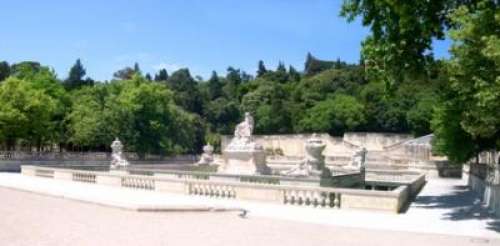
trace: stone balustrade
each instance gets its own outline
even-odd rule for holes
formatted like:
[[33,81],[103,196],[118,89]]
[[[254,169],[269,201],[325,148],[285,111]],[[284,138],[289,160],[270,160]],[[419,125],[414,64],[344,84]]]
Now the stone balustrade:
[[137,189],[154,190],[155,190],[155,180],[151,178],[132,175],[127,175],[129,176],[122,176],[121,179],[121,186],[124,187]]
[[22,165],[22,175],[59,179],[70,181],[92,183],[137,189],[189,195],[204,196],[212,198],[244,200],[274,203],[286,205],[303,206],[321,208],[364,209],[397,212],[408,202],[409,188],[404,185],[390,191],[375,191],[359,189],[341,188],[326,188],[320,187],[257,183],[243,183],[237,178],[223,181],[196,179],[181,179],[177,177],[133,175],[125,173],[121,173],[94,171],[84,171],[60,168],[53,168]]
[[72,179],[73,181],[89,183],[96,183],[96,174],[88,172],[76,172],[72,173]]

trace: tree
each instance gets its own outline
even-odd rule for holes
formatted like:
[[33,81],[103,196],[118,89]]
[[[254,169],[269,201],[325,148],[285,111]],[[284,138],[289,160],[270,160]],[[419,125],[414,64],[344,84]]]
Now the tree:
[[264,75],[267,71],[266,67],[265,66],[263,61],[261,60],[259,60],[258,64],[257,77],[260,77]]
[[67,123],[67,129],[69,137],[68,141],[74,145],[81,146],[98,148],[103,145],[105,145],[114,137],[109,132],[105,131],[107,123],[104,118],[104,98],[107,96],[103,85],[98,87],[88,87],[73,91],[72,94],[72,104],[70,112],[66,115],[65,120]]
[[368,71],[368,75],[375,79],[385,82],[388,87],[401,81],[407,76],[420,76],[427,73],[428,65],[433,62],[432,45],[433,39],[444,39],[446,30],[450,23],[448,13],[452,12],[457,6],[466,5],[474,6],[479,0],[466,1],[454,0],[437,0],[429,1],[425,0],[403,1],[380,1],[358,0],[345,0],[340,14],[352,22],[357,17],[361,17],[364,26],[370,26],[371,33],[362,44],[362,55]]
[[[460,6],[451,15],[452,28],[450,32],[450,36],[454,42],[451,51],[452,55],[447,67],[447,71],[450,77],[448,89],[443,96],[443,101],[433,120],[433,128],[436,138],[435,145],[437,150],[447,155],[450,159],[460,163],[466,161],[481,151],[500,147],[500,96],[500,37],[500,16],[498,12],[498,2],[483,0],[473,7],[469,6]],[[454,142],[458,140],[462,142]]]
[[168,79],[168,74],[166,69],[162,68],[163,69],[160,69],[158,73],[155,75],[154,80],[155,81],[159,82],[160,81],[167,81]]
[[304,70],[306,76],[311,76],[333,67],[334,63],[335,62],[327,61],[323,61],[318,59],[311,55],[311,53],[308,53],[306,57],[305,66]]
[[197,86],[197,82],[193,79],[188,69],[179,69],[172,74],[167,80],[167,84],[171,90],[175,93],[174,96],[175,102],[186,110],[193,113],[201,114],[203,110],[202,105],[201,95]]
[[65,87],[69,89],[73,89],[78,88],[85,85],[92,86],[93,84],[93,80],[89,79],[83,80],[84,75],[85,77],[86,71],[81,62],[80,59],[77,59],[74,65],[70,69],[68,77],[64,82]]
[[232,134],[235,126],[240,119],[241,115],[239,108],[239,104],[237,101],[231,100],[221,97],[209,102],[205,110],[206,119],[210,123],[211,131],[221,134]]
[[6,61],[2,61],[1,63],[0,61],[0,82],[4,80],[8,77],[10,76],[10,66]]
[[213,71],[211,77],[208,82],[208,91],[209,97],[212,101],[213,100],[223,95],[223,92],[222,87],[223,89],[223,84],[215,71]]
[[140,68],[138,63],[136,61],[134,64],[134,68],[133,70],[135,74],[142,75],[142,72]]
[[113,77],[118,80],[128,80],[132,79],[133,75],[135,74],[135,70],[129,67],[126,67],[117,71],[113,74]]
[[147,81],[152,81],[152,76],[148,73],[146,73],[145,78]]
[[23,62],[17,63],[12,65],[10,75],[22,79],[32,76],[40,71],[42,68],[41,64],[37,62],[31,61],[25,61]]
[[260,134],[283,133],[288,133],[292,131],[292,127],[290,118],[290,114],[287,110],[285,99],[289,96],[285,89],[284,85],[270,81],[259,79],[252,82],[259,87],[243,96],[241,106],[242,111],[246,112],[250,112],[254,115],[256,124],[255,131]]
[[301,130],[312,132],[327,132],[333,135],[343,135],[344,132],[356,129],[359,126],[365,123],[364,112],[364,106],[352,96],[338,94],[333,97],[319,103],[312,108],[304,119],[300,123]]
[[290,64],[289,69],[289,78],[292,82],[296,82],[300,81],[301,77],[300,73],[292,66]]
[[18,141],[16,140],[25,140],[23,142],[36,146],[39,151],[46,141],[50,140],[52,131],[54,130],[53,118],[56,108],[56,102],[42,90],[36,88],[32,83],[16,78],[11,77],[5,81],[0,86],[0,139],[3,139],[7,144],[7,149],[14,149]]
[[228,67],[226,77],[226,83],[223,89],[226,96],[230,99],[234,99],[239,100],[240,97],[239,88],[242,82],[241,73],[240,69],[235,69],[232,67]]
[[115,136],[119,136],[129,147],[131,151],[135,151],[142,157],[147,153],[161,154],[195,152],[196,128],[197,130],[196,117],[177,107],[174,103],[174,94],[162,84],[145,82],[143,78],[137,75],[131,80],[120,81],[115,83],[117,90],[107,97],[103,114],[107,123],[104,131]]

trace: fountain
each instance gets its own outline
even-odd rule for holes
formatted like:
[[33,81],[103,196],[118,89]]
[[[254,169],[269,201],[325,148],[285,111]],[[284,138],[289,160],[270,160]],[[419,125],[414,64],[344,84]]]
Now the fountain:
[[223,152],[224,163],[218,172],[229,174],[250,175],[261,174],[271,174],[271,169],[266,164],[266,154],[263,146],[255,142],[252,136],[254,125],[254,120],[250,113],[246,112],[244,121],[238,124],[235,129],[233,138],[227,147]]

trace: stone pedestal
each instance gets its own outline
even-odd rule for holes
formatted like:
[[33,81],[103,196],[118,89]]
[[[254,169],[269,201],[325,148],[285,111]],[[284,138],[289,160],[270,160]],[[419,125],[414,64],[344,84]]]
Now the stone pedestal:
[[263,146],[255,142],[252,137],[252,134],[254,126],[254,121],[252,116],[247,112],[245,115],[245,120],[236,126],[233,138],[231,142],[223,152],[224,164],[219,170],[220,173],[243,175],[263,175],[271,173],[271,169],[266,165],[266,154]]
[[271,170],[266,164],[266,152],[262,149],[255,149],[251,150],[227,150],[223,152],[225,164],[221,171],[222,173],[231,174],[247,175],[264,174],[270,174]]

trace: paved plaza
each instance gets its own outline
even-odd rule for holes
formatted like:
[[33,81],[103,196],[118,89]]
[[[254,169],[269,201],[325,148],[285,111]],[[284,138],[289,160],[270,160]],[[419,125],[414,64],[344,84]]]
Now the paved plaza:
[[[401,232],[355,228],[300,222],[291,223],[285,220],[251,216],[242,219],[237,212],[136,212],[30,193],[0,188],[0,192],[3,198],[0,204],[0,213],[3,217],[0,221],[0,245],[7,245],[157,245],[291,245],[389,245],[397,241],[404,245],[498,245],[499,239],[419,233]],[[375,221],[366,221],[367,224]]]
[[[424,241],[433,242],[437,245],[470,245],[500,242],[500,220],[495,219],[479,204],[476,196],[465,188],[463,181],[454,179],[431,179],[405,214],[398,215],[365,211],[321,209],[250,202],[179,195],[129,189],[24,176],[11,173],[0,173],[0,192],[3,197],[0,210],[3,217],[0,241],[14,245],[31,245],[39,239],[47,245],[65,245],[66,240],[72,240],[78,245],[124,241],[120,244],[145,241],[149,244],[160,244],[166,241],[180,244],[184,241],[194,243],[198,240],[209,245],[214,245],[221,240],[229,244],[236,240],[246,231],[250,232],[241,243],[255,244],[260,242],[279,243],[285,245],[312,244],[316,245],[327,244],[332,240],[348,245],[358,245],[363,242],[373,245],[382,244],[398,238],[418,245]],[[241,218],[242,210],[249,211],[245,218]],[[157,212],[136,212],[139,210]],[[352,236],[358,233],[364,237]]]

